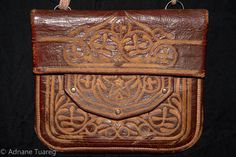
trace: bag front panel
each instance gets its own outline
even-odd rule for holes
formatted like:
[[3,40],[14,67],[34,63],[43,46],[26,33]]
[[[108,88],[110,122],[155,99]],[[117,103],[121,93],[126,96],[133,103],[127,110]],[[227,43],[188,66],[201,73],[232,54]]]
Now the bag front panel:
[[35,76],[35,92],[36,110],[35,129],[41,141],[51,148],[59,151],[78,152],[153,152],[170,152],[181,151],[188,148],[194,144],[201,134],[203,118],[202,105],[203,79],[205,75],[205,51],[208,14],[206,10],[173,10],[167,11],[161,10],[127,11],[53,11],[33,10],[32,15],[33,68]]
[[[105,92],[97,90],[96,93],[91,89],[87,89],[90,94],[84,99],[90,99],[85,102],[91,101],[95,109],[90,112],[81,108],[81,104],[67,93],[65,87],[65,75],[46,75],[44,76],[36,76],[36,89],[37,97],[36,112],[38,113],[36,117],[36,129],[42,141],[46,141],[47,145],[58,150],[64,150],[89,151],[88,146],[98,151],[100,146],[106,147],[108,151],[114,147],[119,147],[119,150],[127,151],[127,147],[131,149],[136,147],[150,151],[161,151],[185,149],[192,142],[197,140],[200,134],[201,128],[199,125],[202,121],[201,97],[202,79],[170,77],[173,82],[173,91],[164,100],[159,101],[158,97],[154,97],[152,101],[150,100],[144,105],[148,107],[151,103],[155,103],[155,107],[151,110],[144,111],[146,107],[139,107],[144,109],[140,114],[133,115],[132,112],[126,118],[118,119],[113,119],[103,115],[105,111],[94,104],[99,101],[104,100]],[[113,94],[114,91],[118,97],[108,101],[117,102],[122,102],[116,106],[111,104],[108,108],[118,114],[122,111],[117,112],[118,106],[127,107],[131,106],[134,112],[140,108],[135,106],[139,101],[131,103],[124,97],[121,101],[120,96],[125,96],[129,95],[125,88],[114,87],[108,89],[111,91],[105,93]],[[151,84],[145,88],[149,92],[159,90],[161,89],[153,84]],[[99,75],[96,77],[114,77],[114,75],[108,75],[104,76]],[[138,90],[134,95],[139,95],[144,91]],[[103,82],[104,86],[109,86],[108,82]],[[97,99],[94,99],[94,95],[90,93],[96,94]],[[92,75],[83,75],[85,78]],[[137,77],[135,74],[131,76]],[[117,76],[117,81],[120,78]],[[87,92],[83,91],[84,95]],[[120,92],[118,95],[116,91]],[[76,77],[82,77],[78,75]]]

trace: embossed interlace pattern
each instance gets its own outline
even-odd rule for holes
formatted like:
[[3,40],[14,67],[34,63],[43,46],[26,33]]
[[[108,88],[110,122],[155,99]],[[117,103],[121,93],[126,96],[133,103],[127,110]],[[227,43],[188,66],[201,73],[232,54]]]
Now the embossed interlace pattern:
[[149,27],[148,25],[132,18],[128,13],[126,17],[120,18],[116,16],[112,16],[100,23],[96,25],[92,26],[83,25],[68,31],[67,35],[74,42],[66,44],[63,51],[64,55],[64,58],[68,64],[76,66],[82,63],[114,63],[118,66],[124,63],[143,63],[154,64],[161,66],[173,66],[176,62],[178,55],[176,48],[170,43],[174,42],[171,40],[174,39],[174,35],[165,31],[161,26],[157,26],[154,28]]
[[[182,78],[177,78],[173,80],[175,89],[167,99],[159,103],[155,103],[156,107],[149,112],[145,112],[137,116],[132,116],[132,113],[129,117],[117,120],[105,116],[99,116],[101,112],[107,112],[101,108],[95,111],[99,114],[94,114],[90,112],[86,112],[78,106],[80,106],[79,102],[74,101],[70,96],[66,95],[63,85],[66,83],[63,76],[51,76],[47,76],[46,81],[46,104],[45,108],[49,108],[50,118],[50,123],[48,127],[48,131],[52,132],[53,135],[60,139],[78,139],[82,138],[113,139],[125,139],[140,140],[144,139],[159,140],[171,140],[180,138],[187,130],[187,117],[189,117],[190,111],[188,113],[187,100],[189,104],[188,96],[192,93],[180,90],[187,87],[187,84],[191,83],[191,79]],[[99,102],[99,99],[106,103],[107,100],[110,109],[115,108],[118,106],[130,105],[128,102],[132,97],[128,97],[133,94],[138,96],[144,91],[138,90],[135,84],[134,78],[126,78],[125,76],[113,76],[105,75],[102,80],[100,75],[96,76],[90,75],[73,75],[80,79],[76,83],[80,85],[82,83],[84,93],[86,96],[86,91],[89,93],[97,93],[96,101],[93,101],[94,97],[90,95],[90,98],[83,98],[93,103],[93,107],[96,108],[96,102]],[[143,87],[150,95],[152,92],[157,93],[161,89],[159,84],[163,78],[156,76],[149,80],[150,76],[144,76],[140,80],[145,82]],[[136,89],[136,93],[130,93],[124,88],[118,86],[123,83],[128,83],[131,87]],[[104,86],[102,90],[94,89],[93,86]],[[135,99],[138,101],[133,101],[134,106],[138,103],[143,100]],[[109,95],[112,95],[116,93],[116,98],[109,98]],[[147,101],[146,106],[150,105],[150,101]],[[119,104],[115,107],[113,105],[117,103]],[[130,79],[134,82],[130,84]],[[121,102],[127,100],[128,103]],[[145,111],[145,107],[140,108]],[[142,77],[142,76],[132,76],[135,77]],[[105,81],[102,83],[99,81]]]

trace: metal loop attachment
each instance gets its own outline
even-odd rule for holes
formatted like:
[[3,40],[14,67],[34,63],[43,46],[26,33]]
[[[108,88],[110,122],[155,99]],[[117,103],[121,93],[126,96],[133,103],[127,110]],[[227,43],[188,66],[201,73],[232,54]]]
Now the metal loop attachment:
[[[54,11],[55,10],[59,9],[59,6],[61,5],[58,5],[54,7]],[[66,10],[73,10],[68,6]]]
[[168,2],[165,7],[165,10],[167,10],[170,4],[173,5],[177,5],[177,4],[181,5],[182,9],[185,9],[184,5],[181,1],[177,0],[176,1],[174,4],[172,0]]
[[71,10],[70,6],[69,8],[70,2],[72,0],[60,0],[58,5],[55,7],[54,6],[54,10],[58,9],[65,10]]

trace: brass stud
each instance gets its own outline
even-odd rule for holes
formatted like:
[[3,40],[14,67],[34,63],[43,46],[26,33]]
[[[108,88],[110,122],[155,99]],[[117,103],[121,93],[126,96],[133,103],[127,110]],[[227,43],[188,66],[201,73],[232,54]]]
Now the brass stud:
[[116,115],[117,115],[121,114],[121,110],[120,109],[116,109],[115,111]]
[[75,93],[76,92],[76,88],[74,87],[72,87],[71,90],[71,92]]
[[162,88],[162,93],[165,94],[166,94],[168,90],[165,88],[163,90]]

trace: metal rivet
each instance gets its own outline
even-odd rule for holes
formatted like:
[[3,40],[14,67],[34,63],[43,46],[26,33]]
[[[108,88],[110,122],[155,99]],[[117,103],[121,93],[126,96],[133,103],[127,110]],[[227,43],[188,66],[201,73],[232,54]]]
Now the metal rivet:
[[72,87],[74,88],[71,88],[71,92],[75,93],[76,92],[76,88]]
[[163,90],[162,88],[162,93],[165,94],[166,94],[168,90],[165,88]]
[[116,109],[115,111],[116,115],[117,115],[121,114],[121,110],[120,109]]

